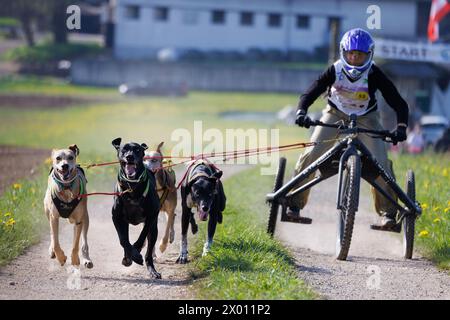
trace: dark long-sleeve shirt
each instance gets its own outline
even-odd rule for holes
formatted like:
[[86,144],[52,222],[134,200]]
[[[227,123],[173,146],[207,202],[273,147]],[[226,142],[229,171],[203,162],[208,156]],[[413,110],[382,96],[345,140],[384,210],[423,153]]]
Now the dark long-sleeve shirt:
[[[369,73],[368,78],[369,102],[369,108],[377,104],[375,93],[378,89],[390,107],[396,112],[397,118],[397,123],[401,123],[408,124],[408,119],[409,111],[407,103],[400,95],[392,81],[382,72],[380,68],[373,64]],[[301,96],[298,108],[307,111],[317,98],[332,86],[336,79],[336,74],[334,65],[331,66],[321,74],[318,78]],[[328,103],[333,107],[337,107],[329,100]],[[376,111],[377,107],[375,106],[370,112]]]

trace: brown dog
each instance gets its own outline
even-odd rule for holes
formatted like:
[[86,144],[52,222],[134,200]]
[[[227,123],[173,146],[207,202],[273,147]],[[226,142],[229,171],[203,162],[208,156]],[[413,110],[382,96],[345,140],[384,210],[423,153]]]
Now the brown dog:
[[80,152],[76,145],[71,145],[67,149],[53,150],[51,155],[52,161],[52,168],[48,180],[48,185],[44,201],[44,206],[45,212],[49,220],[51,232],[51,242],[49,250],[49,254],[52,259],[56,257],[62,267],[65,263],[67,258],[60,246],[59,239],[59,218],[68,218],[70,223],[75,224],[74,229],[74,236],[71,257],[71,264],[75,266],[80,266],[79,249],[79,245],[80,235],[82,235],[82,262],[85,267],[92,268],[93,264],[89,256],[89,250],[87,240],[87,235],[89,224],[89,218],[87,208],[87,197],[80,198],[79,196],[86,193],[86,179],[83,170],[76,163],[76,158]]
[[163,252],[167,249],[168,242],[172,243],[174,241],[175,233],[174,229],[175,211],[177,204],[176,178],[175,173],[171,168],[162,169],[163,165],[163,155],[161,151],[161,148],[165,142],[161,142],[158,146],[156,151],[146,151],[145,156],[144,165],[155,174],[157,185],[157,192],[160,199],[161,207],[161,211],[166,212],[167,222],[165,233],[160,242],[160,251]]

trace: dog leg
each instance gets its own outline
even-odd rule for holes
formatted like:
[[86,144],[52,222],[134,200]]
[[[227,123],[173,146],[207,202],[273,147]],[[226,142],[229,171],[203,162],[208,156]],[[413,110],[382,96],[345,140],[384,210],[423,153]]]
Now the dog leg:
[[191,211],[190,214],[190,218],[191,230],[193,234],[196,234],[198,231],[198,225],[197,225],[195,220],[194,215]]
[[62,266],[64,265],[67,259],[67,258],[64,253],[60,246],[59,241],[58,233],[59,231],[59,217],[51,217],[50,219],[50,223],[52,243],[52,249],[55,255],[57,260],[60,264]]
[[123,265],[128,266],[129,258],[133,261],[138,264],[143,265],[143,260],[142,256],[137,249],[132,246],[129,241],[129,227],[127,222],[122,219],[117,215],[113,213],[113,222],[119,237],[120,244],[124,249],[125,253],[122,262]]
[[150,226],[150,231],[147,236],[147,238],[148,242],[146,255],[145,259],[147,267],[147,271],[148,270],[151,277],[151,278],[156,279],[161,279],[161,274],[157,272],[154,266],[153,259],[153,254],[158,235],[157,220],[157,214],[156,217],[152,219],[149,222]]
[[[165,233],[163,237],[160,242],[160,246],[159,247],[161,252],[163,252],[166,250],[169,240],[169,235],[172,233],[173,229],[174,218],[173,220],[174,213],[172,211],[171,213],[167,212],[166,212],[167,223],[166,226]],[[172,237],[171,244],[173,241],[173,234]]]
[[171,215],[172,218],[171,219],[170,227],[169,242],[172,243],[174,242],[175,234],[174,224],[176,215],[174,211],[173,212]]
[[82,230],[82,236],[81,234],[82,240],[82,261],[83,265],[87,268],[93,268],[93,264],[90,258],[89,253],[89,248],[87,238],[87,234],[89,226],[89,217],[87,213],[84,219]]
[[176,263],[185,264],[188,262],[188,248],[187,233],[189,225],[191,214],[192,216],[191,210],[186,207],[183,206],[182,218],[181,225],[182,223],[182,227],[181,238],[182,236],[180,247],[180,254],[177,260],[176,259]]
[[[56,258],[56,256],[53,249],[54,246],[53,241],[52,231],[50,235],[51,239],[50,246],[49,245],[48,253],[50,258],[52,259]],[[44,211],[47,218],[49,222],[49,225],[51,222],[50,218],[50,214],[49,210],[46,205],[47,195],[44,201]]]
[[209,252],[212,244],[213,242],[213,238],[215,233],[217,222],[217,214],[211,214],[209,218],[208,225],[208,233],[207,240],[204,245],[203,250],[202,256],[206,256]]
[[79,251],[79,244],[82,228],[82,222],[76,222],[74,226],[74,231],[73,244],[71,258],[72,265],[76,266],[80,266]]

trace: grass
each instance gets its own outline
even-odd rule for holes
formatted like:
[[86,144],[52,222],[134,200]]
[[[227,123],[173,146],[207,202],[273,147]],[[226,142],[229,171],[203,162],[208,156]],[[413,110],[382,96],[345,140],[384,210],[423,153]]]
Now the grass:
[[[276,240],[270,238],[266,232],[266,222],[268,207],[262,200],[273,183],[273,176],[261,176],[258,168],[246,171],[225,181],[224,187],[227,195],[227,207],[224,213],[224,225],[218,225],[214,243],[208,256],[196,260],[197,274],[193,272],[197,277],[208,276],[199,281],[196,287],[199,299],[253,300],[266,299],[280,299],[285,300],[296,299],[313,299],[318,297],[297,277],[293,256]],[[206,223],[200,227],[199,235],[193,255],[200,256],[202,251],[203,241],[206,237]]]
[[0,265],[4,265],[20,254],[28,247],[39,242],[40,236],[45,229],[46,223],[42,208],[42,201],[44,196],[46,181],[45,171],[44,169],[38,179],[18,181],[1,195],[0,202]]
[[[450,186],[449,182],[450,178],[450,162],[447,154],[440,155],[429,152],[419,155],[400,155],[394,161],[394,169],[397,173],[397,178],[401,187],[405,186],[406,169],[411,169],[415,172],[416,188],[416,199],[422,205],[423,213],[416,223],[415,242],[423,254],[434,262],[442,269],[450,270]],[[402,175],[398,174],[400,171]]]

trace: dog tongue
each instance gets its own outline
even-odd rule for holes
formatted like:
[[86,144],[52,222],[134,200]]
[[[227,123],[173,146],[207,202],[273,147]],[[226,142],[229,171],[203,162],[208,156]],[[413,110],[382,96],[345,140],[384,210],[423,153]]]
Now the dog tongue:
[[205,212],[201,210],[198,211],[199,215],[199,219],[202,221],[206,221],[207,219],[208,213]]
[[136,171],[136,169],[134,164],[126,164],[125,167],[125,172],[127,176],[134,176]]

